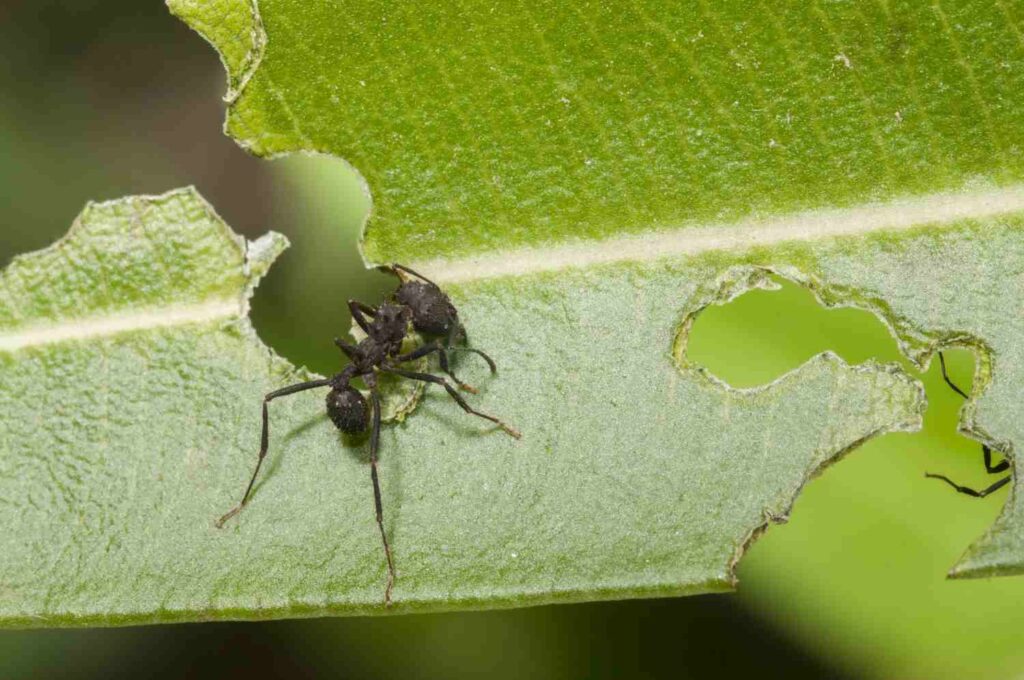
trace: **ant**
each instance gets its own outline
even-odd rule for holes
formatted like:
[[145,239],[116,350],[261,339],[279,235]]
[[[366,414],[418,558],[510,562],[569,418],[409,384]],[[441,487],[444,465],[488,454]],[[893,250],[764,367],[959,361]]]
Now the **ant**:
[[[496,364],[486,353],[474,348],[455,346],[460,343],[469,341],[465,329],[458,317],[458,312],[446,294],[433,282],[405,266],[398,264],[393,264],[380,269],[396,276],[399,280],[399,288],[390,296],[393,302],[408,308],[412,311],[412,324],[415,330],[424,336],[433,337],[433,341],[423,346],[424,355],[437,351],[441,369],[463,390],[476,394],[475,388],[459,380],[449,367],[448,352],[463,351],[477,354],[485,360],[492,373],[496,372]],[[435,349],[427,350],[428,346]]]
[[[353,346],[335,337],[334,344],[349,358],[350,363],[333,377],[297,383],[268,393],[262,402],[262,433],[257,465],[239,504],[215,522],[218,528],[241,511],[248,500],[269,446],[269,427],[268,404],[275,399],[320,387],[330,387],[326,400],[326,410],[331,421],[343,434],[358,435],[370,430],[369,451],[376,517],[386,559],[388,572],[384,604],[390,605],[395,572],[391,551],[383,524],[382,504],[377,465],[382,410],[377,377],[382,373],[431,384],[441,385],[465,412],[490,421],[515,438],[521,438],[520,433],[497,418],[472,408],[446,379],[432,374],[405,370],[399,366],[437,352],[441,368],[461,387],[475,393],[474,389],[456,379],[448,364],[448,352],[459,350],[474,352],[485,359],[493,373],[497,369],[492,359],[480,350],[453,346],[458,341],[465,341],[466,333],[449,298],[436,284],[404,266],[395,264],[384,269],[399,278],[399,287],[386,302],[374,308],[351,299],[347,303],[353,319],[367,336]],[[400,353],[410,325],[419,332],[434,339],[409,352]],[[369,390],[369,401],[350,382],[360,377]]]
[[[982,498],[1001,488],[1011,481],[1012,474],[1001,479],[980,491],[957,484],[944,475],[930,473],[926,473],[924,477],[942,480],[951,486],[958,492],[974,497]],[[1005,459],[996,465],[992,465],[992,450],[987,444],[982,444],[985,469],[990,474],[995,474],[1006,471],[1010,466],[1009,460]],[[949,379],[943,352],[938,353],[943,378],[950,388],[967,400],[968,395]]]

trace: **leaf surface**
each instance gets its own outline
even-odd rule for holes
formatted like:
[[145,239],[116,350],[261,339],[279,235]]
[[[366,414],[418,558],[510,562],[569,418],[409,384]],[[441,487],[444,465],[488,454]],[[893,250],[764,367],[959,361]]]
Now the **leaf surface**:
[[[361,612],[382,609],[383,566],[363,445],[341,439],[323,412],[323,394],[306,393],[272,404],[272,456],[249,507],[222,531],[212,521],[238,498],[254,463],[261,393],[304,377],[260,346],[244,315],[248,293],[283,242],[273,235],[249,245],[233,235],[193,191],[89,205],[68,237],[47,251],[20,257],[4,273],[3,435],[0,519],[8,527],[0,564],[4,585],[0,607],[7,623],[88,623]],[[385,429],[382,472],[386,515],[399,569],[396,611],[722,590],[732,585],[731,562],[769,518],[783,516],[806,477],[841,452],[878,432],[916,425],[923,402],[920,387],[897,367],[851,366],[825,354],[766,389],[727,391],[693,370],[678,371],[672,352],[682,310],[705,303],[699,282],[714,272],[713,262],[696,261],[497,284],[476,291],[463,307],[476,341],[499,356],[503,370],[492,379],[484,368],[467,363],[464,374],[485,389],[477,403],[515,422],[526,434],[518,442],[455,409],[444,393],[430,393],[408,420]],[[608,338],[626,348],[612,371],[603,352],[592,352],[594,338]],[[764,271],[740,267],[722,285],[761,285]],[[523,331],[509,338],[508,322]]]
[[266,156],[303,150],[331,153],[356,166],[373,192],[374,208],[363,250],[370,261],[478,256],[481,252],[542,246],[774,215],[1020,182],[1024,159],[1020,153],[1024,116],[1016,94],[1024,85],[1024,15],[1019,5],[1003,1],[980,6],[949,3],[756,4],[741,2],[581,2],[487,3],[470,0],[430,3],[259,1],[249,27],[214,21],[218,15],[247,16],[250,2],[170,0],[171,9],[229,55],[261,26],[267,40],[251,42],[257,68],[229,107],[226,130],[251,152]]
[[[258,155],[317,150],[345,158],[363,173],[375,204],[363,245],[368,259],[420,265],[452,293],[473,342],[500,362],[497,377],[467,359],[458,369],[482,391],[473,403],[510,421],[525,435],[516,442],[461,412],[440,390],[427,390],[410,417],[386,427],[382,443],[385,518],[398,569],[394,612],[705,592],[731,588],[735,561],[770,520],[782,520],[807,479],[872,435],[917,427],[926,402],[919,383],[899,366],[849,365],[826,352],[762,389],[733,390],[685,358],[688,332],[700,310],[783,276],[813,288],[824,302],[871,308],[891,326],[904,352],[921,366],[940,345],[960,344],[978,350],[981,369],[963,426],[1011,455],[1019,438],[1021,253],[1020,110],[1011,99],[1022,76],[1018,9],[905,5],[802,7],[751,12],[741,3],[619,6],[543,4],[520,9],[459,3],[384,6],[377,3],[173,2],[170,7],[218,47],[229,72],[228,131]],[[342,440],[323,413],[323,394],[306,393],[273,403],[271,456],[249,507],[221,532],[212,521],[236,501],[255,463],[261,394],[306,377],[257,342],[246,319],[248,294],[282,243],[273,236],[246,246],[190,190],[89,206],[68,238],[52,249],[16,260],[0,279],[0,518],[14,530],[2,539],[0,614],[8,624],[112,623],[382,612],[384,571],[363,444]],[[1024,531],[1015,493],[994,531],[973,547],[956,573],[973,575],[1021,571]]]
[[[1019,6],[1001,1],[982,7],[950,3],[803,4],[751,6],[747,3],[538,3],[497,7],[470,1],[431,5],[384,5],[368,0],[322,3],[263,0],[252,15],[270,38],[258,44],[260,66],[228,110],[226,130],[258,156],[311,150],[337,155],[360,169],[375,199],[362,247],[368,260],[411,262],[442,281],[461,282],[467,305],[493,286],[475,281],[516,276],[518,288],[574,268],[605,276],[605,264],[642,270],[705,252],[723,253],[702,281],[714,281],[738,261],[789,272],[790,278],[830,292],[832,302],[871,308],[888,322],[907,356],[921,368],[942,344],[969,346],[980,356],[976,396],[962,413],[962,430],[1013,457],[1017,440],[1011,420],[1022,387],[1016,376],[1017,298],[991,272],[1014,277],[1018,266],[988,231],[1004,233],[1024,209],[1024,112],[1016,95],[1024,84],[1024,15]],[[1014,573],[1024,568],[1024,518],[1013,500],[1001,522],[954,570],[959,575]],[[863,261],[857,277],[790,251],[785,242],[852,237],[836,247]],[[971,270],[952,246],[969,222],[988,258],[970,252]],[[881,241],[900,251],[884,268],[872,267]],[[622,353],[606,347],[586,350],[606,357],[600,371],[613,370]],[[170,0],[171,9],[192,25],[201,24],[188,4]],[[568,322],[549,341],[557,348],[580,329]],[[896,235],[925,225],[935,232],[929,240]],[[582,303],[557,297],[541,299],[566,309]],[[628,300],[648,293],[622,290]]]

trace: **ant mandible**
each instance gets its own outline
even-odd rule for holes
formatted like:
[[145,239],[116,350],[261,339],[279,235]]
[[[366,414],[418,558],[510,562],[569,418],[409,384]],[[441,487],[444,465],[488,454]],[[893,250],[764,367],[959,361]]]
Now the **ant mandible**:
[[[269,425],[268,404],[275,399],[320,387],[330,387],[325,403],[328,416],[339,430],[347,434],[362,434],[370,427],[370,460],[376,517],[386,559],[388,572],[384,603],[389,606],[396,572],[383,523],[382,504],[377,465],[381,420],[381,401],[378,388],[377,375],[383,373],[421,382],[441,385],[465,412],[489,420],[513,437],[520,438],[520,433],[497,418],[472,408],[451,384],[442,377],[403,369],[400,365],[437,353],[442,370],[464,389],[475,392],[473,388],[459,381],[450,370],[447,353],[456,350],[470,351],[484,358],[493,372],[497,369],[492,359],[479,350],[455,346],[456,342],[465,341],[466,333],[448,296],[434,283],[406,267],[395,263],[385,269],[399,278],[400,284],[390,300],[375,308],[353,300],[347,302],[353,319],[367,336],[354,346],[335,338],[334,343],[351,361],[344,369],[332,377],[298,383],[268,393],[263,399],[261,441],[256,467],[239,504],[215,522],[218,528],[241,511],[248,501],[269,445]],[[419,332],[434,339],[407,353],[400,353],[410,325]],[[369,402],[350,382],[360,377],[370,392]]]
[[[986,496],[1001,488],[1011,481],[1012,475],[1003,478],[981,490],[977,490],[957,484],[944,475],[930,473],[926,473],[925,477],[944,481],[960,493],[974,497],[981,498]],[[995,474],[1006,471],[1010,466],[1009,460],[1005,459],[996,465],[992,465],[992,450],[987,444],[982,444],[983,457],[986,470],[989,474]],[[938,353],[943,378],[950,388],[965,399],[970,397],[949,378],[943,353]]]

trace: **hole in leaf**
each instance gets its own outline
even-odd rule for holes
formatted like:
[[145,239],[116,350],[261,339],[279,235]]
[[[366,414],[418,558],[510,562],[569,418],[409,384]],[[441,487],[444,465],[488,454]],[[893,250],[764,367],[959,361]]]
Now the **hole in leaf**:
[[[851,308],[829,309],[821,306],[808,289],[779,278],[780,291],[753,290],[724,305],[710,305],[693,320],[686,357],[736,388],[761,385],[797,368],[817,352],[832,350],[849,362],[896,361],[924,384],[928,401],[921,432],[894,432],[871,440],[801,490],[788,524],[771,527],[738,563],[739,601],[780,623],[792,636],[820,646],[823,630],[840,636],[851,651],[845,657],[861,670],[866,659],[875,664],[879,640],[900,640],[899,666],[912,654],[942,659],[942,650],[955,647],[958,641],[992,630],[991,622],[1005,616],[1007,602],[1018,602],[1024,592],[1024,578],[1003,578],[950,582],[944,576],[968,547],[992,525],[1007,499],[1006,487],[985,500],[966,497],[923,475],[926,471],[943,473],[963,484],[982,489],[1000,476],[985,474],[979,443],[957,433],[958,414],[964,400],[943,383],[937,357],[924,375],[905,360],[884,323],[871,312]],[[976,357],[968,350],[944,350],[951,379],[970,394]]]
[[297,365],[303,365],[324,376],[336,373],[347,361],[333,344],[333,337],[349,338],[351,319],[346,302],[351,298],[374,304],[395,287],[394,278],[365,268],[357,247],[361,226],[370,206],[360,176],[343,161],[327,155],[296,154],[273,161],[272,166],[276,180],[273,210],[263,227],[285,233],[292,245],[275,263],[258,289],[252,301],[252,319],[261,339],[278,353]]
[[[776,291],[757,289],[747,292],[726,305],[710,305],[696,317],[687,347],[687,356],[733,387],[745,388],[763,385],[798,367],[820,352],[830,349],[852,365],[874,358],[882,362],[898,362],[911,373],[917,373],[899,351],[891,334],[878,317],[866,310],[851,308],[824,308],[810,291],[796,284],[775,278],[782,288]],[[971,377],[960,370],[956,373],[963,383],[969,385]]]
[[[903,356],[889,330],[874,313],[856,308],[824,308],[808,289],[775,276],[779,290],[752,289],[725,305],[710,305],[695,318],[687,344],[687,357],[733,387],[744,388],[766,384],[799,367],[816,354],[830,349],[852,365],[871,359],[881,362],[896,362],[924,384],[928,400],[922,432],[910,435],[899,433],[887,436],[924,438],[930,443],[925,447],[918,445],[907,448],[926,455],[915,454],[917,473],[931,472],[945,474],[962,485],[982,489],[1003,476],[985,474],[980,444],[957,433],[959,411],[965,401],[943,381],[937,355],[926,373],[922,373]],[[951,380],[966,393],[971,393],[975,357],[970,351],[962,349],[943,349]],[[920,479],[923,483],[956,497],[956,492],[939,481]],[[1007,491],[1001,490],[992,495],[1001,497]],[[1000,506],[1001,500],[987,501]]]

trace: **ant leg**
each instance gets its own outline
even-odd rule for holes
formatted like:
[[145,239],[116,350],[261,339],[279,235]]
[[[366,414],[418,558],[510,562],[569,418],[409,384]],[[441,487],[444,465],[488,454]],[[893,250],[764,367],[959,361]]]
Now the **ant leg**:
[[449,366],[445,349],[438,341],[434,341],[418,348],[408,353],[395,357],[395,361],[399,363],[404,363],[421,358],[435,352],[438,353],[440,366],[442,371],[452,378],[459,388],[474,394],[478,394],[478,390],[473,386],[459,380]]
[[466,412],[488,420],[496,424],[507,433],[517,439],[521,438],[521,433],[509,426],[499,419],[488,414],[473,409],[454,388],[443,378],[429,374],[409,371],[383,366],[379,370],[414,380],[442,385],[448,393],[459,405]]
[[451,377],[454,382],[462,389],[473,394],[478,394],[478,390],[474,387],[459,380],[449,365],[447,352],[445,348],[438,347],[439,364],[442,371],[446,374]]
[[381,423],[381,404],[377,389],[372,389],[371,394],[371,399],[373,406],[373,416],[370,446],[371,477],[373,486],[376,517],[376,521],[378,525],[387,562],[388,574],[385,593],[385,606],[391,606],[391,594],[395,578],[395,572],[391,552],[383,524],[382,501],[378,476],[377,461]]
[[[464,342],[468,341],[464,327],[460,324],[452,324],[439,355],[439,363],[442,371],[447,374],[464,389],[463,385],[457,378],[449,366],[449,352],[470,352],[478,355],[485,360],[492,374],[496,373],[497,369],[494,361],[485,353],[480,350],[472,348],[457,346],[456,343],[460,340]],[[476,394],[478,390],[472,389],[466,389],[472,393]]]
[[376,316],[376,310],[366,304],[353,300],[348,300],[348,307],[352,317],[363,331],[368,335],[371,335],[370,324],[366,317],[372,317]]
[[924,477],[928,478],[939,479],[947,483],[959,492],[973,497],[982,498],[1003,487],[1012,479],[1008,476],[998,481],[986,488],[979,491],[959,485],[943,475],[926,473]]
[[438,287],[435,283],[424,276],[405,266],[397,263],[392,263],[391,268],[394,272],[401,271],[416,277],[433,286]]
[[[993,466],[991,461],[992,457],[992,453],[991,448],[982,443],[985,467],[988,473],[993,474],[1005,471],[1010,467],[1009,461],[1004,459],[1003,461]],[[970,397],[965,392],[952,382],[948,375],[945,360],[942,351],[938,352],[943,379],[953,390],[966,399]],[[994,489],[989,488],[988,492]]]
[[[460,324],[453,324],[450,328],[444,344],[444,348],[446,352],[457,351],[461,351],[474,353],[482,357],[487,363],[492,374],[497,372],[496,364],[487,354],[480,350],[473,348],[458,346],[458,341],[468,342],[468,337],[464,327]],[[447,361],[447,355],[443,358]]]
[[333,343],[351,360],[353,360],[354,354],[357,350],[356,346],[349,344],[344,342],[338,338],[334,338]]
[[393,359],[400,363],[404,363],[418,359],[428,355],[434,352],[441,352],[443,349],[437,341],[433,341],[414,349],[407,353],[395,356]]
[[951,388],[965,399],[970,398],[967,394],[951,381],[948,375],[945,361],[943,353],[939,350],[938,354],[940,361],[941,372],[944,380]]
[[497,370],[495,362],[485,353],[475,348],[457,347],[448,347],[444,349],[447,352],[468,352],[476,354],[483,358],[488,365],[491,373],[496,373]]
[[222,528],[225,522],[240,512],[247,502],[263,461],[267,453],[269,441],[269,428],[268,403],[276,398],[286,396],[310,389],[327,386],[331,383],[331,379],[321,379],[296,384],[268,393],[264,398],[262,406],[262,425],[261,442],[257,465],[239,504],[215,522],[216,528]]
[[996,465],[994,467],[991,462],[991,456],[992,452],[989,446],[983,444],[982,446],[986,471],[991,474],[1002,472],[1009,468],[1009,460],[1004,460]]

